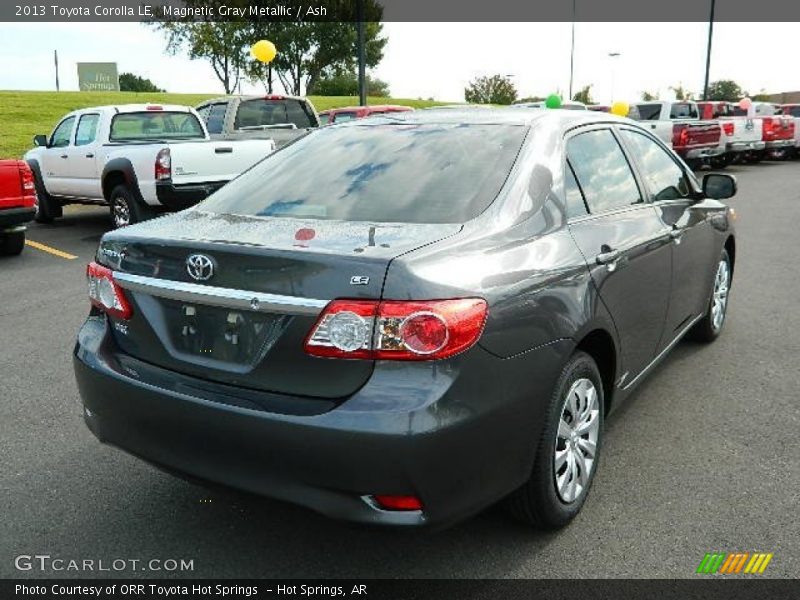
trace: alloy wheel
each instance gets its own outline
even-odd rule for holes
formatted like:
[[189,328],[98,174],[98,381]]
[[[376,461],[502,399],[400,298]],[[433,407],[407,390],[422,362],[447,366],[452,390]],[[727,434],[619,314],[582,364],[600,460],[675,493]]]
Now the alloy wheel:
[[600,425],[600,410],[598,394],[593,381],[582,377],[573,383],[566,396],[560,417],[556,439],[553,468],[557,494],[564,503],[573,503],[582,496],[588,487],[596,457]]
[[730,278],[730,269],[727,260],[723,259],[719,264],[715,278],[713,295],[711,313],[711,321],[714,331],[719,331],[723,324],[725,317],[729,290]]
[[114,199],[112,213],[112,217],[116,228],[124,227],[130,224],[130,208],[127,201],[124,197],[120,196]]

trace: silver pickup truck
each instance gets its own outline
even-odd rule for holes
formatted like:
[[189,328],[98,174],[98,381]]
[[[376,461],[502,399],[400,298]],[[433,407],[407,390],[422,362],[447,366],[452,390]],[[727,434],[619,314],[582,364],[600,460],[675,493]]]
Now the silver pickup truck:
[[278,149],[321,125],[316,110],[311,102],[305,97],[271,94],[266,95],[228,96],[208,100],[197,106],[196,110],[204,121],[212,139],[225,140],[252,139],[273,139]]

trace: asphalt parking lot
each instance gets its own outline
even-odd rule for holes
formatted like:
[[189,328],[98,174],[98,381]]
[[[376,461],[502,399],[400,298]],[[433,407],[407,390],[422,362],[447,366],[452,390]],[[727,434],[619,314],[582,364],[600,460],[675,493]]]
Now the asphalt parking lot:
[[692,577],[705,552],[770,552],[775,554],[763,577],[796,577],[800,571],[800,471],[798,457],[800,423],[797,382],[800,371],[800,240],[800,162],[730,167],[739,178],[739,195],[731,201],[738,215],[737,259],[726,332],[710,347],[684,341],[644,383],[631,400],[609,420],[600,468],[587,504],[571,526],[552,535],[526,530],[495,508],[451,529],[436,533],[377,530],[337,523],[300,508],[232,491],[211,491],[171,477],[115,449],[99,444],[83,424],[71,363],[74,336],[89,309],[83,272],[109,222],[107,208],[69,207],[63,219],[51,225],[32,225],[27,236],[47,248],[27,247],[21,257],[0,259],[0,480],[0,577],[85,576],[166,576],[165,572],[17,572],[15,556],[41,554],[68,559],[193,559],[194,571],[169,575],[199,577],[353,578],[376,577],[650,577],[669,578]]

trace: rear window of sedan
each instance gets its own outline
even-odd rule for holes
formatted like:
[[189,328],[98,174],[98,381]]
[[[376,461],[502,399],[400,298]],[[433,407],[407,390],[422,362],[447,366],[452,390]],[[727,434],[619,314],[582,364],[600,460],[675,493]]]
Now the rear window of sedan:
[[441,124],[381,124],[325,128],[307,136],[270,156],[220,190],[198,207],[203,210],[229,214],[353,221],[425,223],[461,223],[476,217],[492,203],[506,180],[525,138],[527,127],[513,125]]

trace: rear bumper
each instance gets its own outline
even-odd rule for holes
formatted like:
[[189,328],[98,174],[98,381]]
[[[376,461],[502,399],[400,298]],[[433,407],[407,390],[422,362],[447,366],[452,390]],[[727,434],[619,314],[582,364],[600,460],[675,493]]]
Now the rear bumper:
[[33,220],[35,216],[35,209],[31,207],[21,207],[17,208],[5,209],[0,210],[0,231],[4,231],[10,229],[15,229],[24,224]]
[[685,151],[685,158],[692,159],[704,158],[708,158],[720,155],[724,153],[725,149],[719,146],[713,146],[715,147],[699,148],[693,149]]
[[182,210],[190,207],[200,202],[225,185],[226,182],[214,182],[198,184],[175,185],[172,181],[160,181],[156,183],[156,196],[160,204],[171,210]]
[[[572,342],[560,341],[512,359],[498,359],[478,346],[459,357],[438,363],[399,364],[378,362],[368,384],[336,407],[316,415],[292,415],[248,409],[201,397],[192,391],[203,385],[203,380],[169,389],[152,384],[135,371],[121,367],[105,317],[90,317],[81,330],[73,361],[87,425],[99,439],[171,471],[301,505],[332,517],[364,523],[400,526],[441,526],[463,519],[502,498],[524,482],[530,471],[546,405],[558,373]],[[381,510],[368,500],[374,494],[416,495],[424,505],[423,511],[398,512]]]
[[765,149],[766,145],[764,141],[742,141],[738,142],[732,142],[727,144],[727,151],[735,153],[750,151],[759,151]]
[[786,148],[793,147],[795,143],[793,139],[787,139],[783,140],[779,140],[769,141],[765,143],[766,149],[781,149]]

